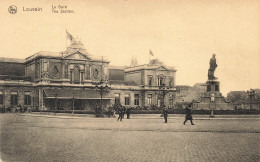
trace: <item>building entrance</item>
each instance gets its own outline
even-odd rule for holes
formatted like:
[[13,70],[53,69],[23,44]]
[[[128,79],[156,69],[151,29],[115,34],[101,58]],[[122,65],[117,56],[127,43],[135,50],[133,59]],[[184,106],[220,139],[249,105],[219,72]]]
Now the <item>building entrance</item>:
[[74,110],[84,110],[84,104],[85,106],[84,101],[85,100],[76,99],[74,101]]

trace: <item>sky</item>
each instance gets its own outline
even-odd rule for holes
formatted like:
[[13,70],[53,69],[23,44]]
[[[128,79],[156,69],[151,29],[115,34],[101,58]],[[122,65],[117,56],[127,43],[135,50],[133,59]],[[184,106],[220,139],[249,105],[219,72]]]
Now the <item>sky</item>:
[[[168,66],[173,66],[177,69],[176,76],[176,85],[188,85],[192,86],[196,83],[205,83],[207,80],[207,73],[209,66],[209,61],[213,53],[217,55],[216,56],[218,66],[214,74],[220,82],[220,90],[224,96],[230,91],[245,90],[252,88],[260,88],[260,1],[256,0],[196,0],[192,1],[184,0],[126,0],[84,0],[73,1],[64,0],[44,1],[22,0],[12,1],[2,0],[0,3],[0,19],[1,25],[0,36],[1,40],[0,53],[0,57],[22,58],[23,59],[39,51],[50,51],[57,52],[64,51],[69,42],[66,38],[66,30],[74,36],[79,38],[89,53],[94,56],[104,56],[109,60],[111,65],[128,66],[130,64],[132,57],[136,57],[139,64],[147,64],[149,60],[149,50],[153,52],[154,56],[163,62]],[[66,10],[73,10],[74,13],[52,13],[52,6],[56,6],[60,12],[59,6],[67,6]],[[8,11],[9,5],[14,5],[18,8],[17,13],[11,15]],[[42,8],[42,11],[22,11],[34,7]]]

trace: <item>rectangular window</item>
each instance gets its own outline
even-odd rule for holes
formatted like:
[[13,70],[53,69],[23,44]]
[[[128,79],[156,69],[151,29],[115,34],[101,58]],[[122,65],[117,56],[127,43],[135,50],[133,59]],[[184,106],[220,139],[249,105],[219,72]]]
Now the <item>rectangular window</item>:
[[86,72],[85,76],[87,80],[90,80],[90,66],[86,66]]
[[116,106],[118,104],[120,104],[120,94],[115,94],[115,102]]
[[211,91],[211,85],[207,85],[207,91]]
[[151,86],[152,86],[152,76],[148,76],[148,85]]
[[43,66],[44,72],[47,72],[48,70],[48,62],[43,62]]
[[81,82],[83,85],[84,79],[84,72],[81,72]]
[[158,99],[157,104],[158,107],[161,107],[161,101],[162,100]]
[[215,85],[215,91],[219,91],[219,85]]
[[139,105],[139,94],[135,94],[134,97],[134,105]]
[[68,78],[68,64],[65,64],[64,67],[64,74],[65,78]]
[[170,93],[169,98],[170,107],[173,107],[174,103],[174,100],[175,98],[173,94],[171,94]]
[[0,91],[0,103],[2,106],[4,99],[3,91]]
[[169,87],[173,87],[173,77],[169,77]]
[[70,81],[71,85],[73,81],[73,73],[74,72],[70,71]]
[[27,105],[31,105],[31,93],[29,92],[25,92],[24,97],[24,104]]
[[125,105],[129,105],[130,103],[130,97],[128,93],[126,96],[125,94]]
[[152,94],[148,94],[148,105],[152,105]]
[[18,92],[11,92],[11,105],[17,105],[18,103]]
[[40,70],[39,66],[40,68],[39,63],[36,63],[35,66],[35,77],[38,78],[39,76]]
[[161,86],[164,82],[164,78],[160,77],[158,79],[158,86]]

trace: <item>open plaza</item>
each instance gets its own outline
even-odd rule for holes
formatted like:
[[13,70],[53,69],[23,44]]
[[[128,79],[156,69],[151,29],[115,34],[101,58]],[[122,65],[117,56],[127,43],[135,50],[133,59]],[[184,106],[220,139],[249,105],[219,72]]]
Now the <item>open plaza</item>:
[[117,122],[116,118],[95,118],[94,115],[87,114],[81,115],[57,114],[23,113],[6,113],[0,115],[0,157],[2,161],[237,161],[258,161],[260,157],[259,133],[260,115],[229,115],[215,116],[215,118],[209,118],[208,115],[193,115],[195,126],[188,123],[183,126],[184,115],[170,114],[168,118],[168,123],[163,123],[163,117],[159,114],[151,114],[147,115],[133,114],[130,119],[125,119],[121,122]]

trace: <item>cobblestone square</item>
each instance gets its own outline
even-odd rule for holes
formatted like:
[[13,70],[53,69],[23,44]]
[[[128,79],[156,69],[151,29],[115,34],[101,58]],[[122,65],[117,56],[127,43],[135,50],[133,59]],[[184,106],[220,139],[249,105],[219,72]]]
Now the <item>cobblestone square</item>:
[[169,118],[169,123],[163,123],[163,118],[160,117],[152,119],[148,118],[139,118],[125,119],[121,122],[117,122],[115,118],[97,118],[70,116],[40,115],[4,114],[0,114],[1,128],[0,126],[1,157],[2,161],[248,161],[258,161],[260,152],[259,136],[260,130],[259,126],[260,122],[259,118],[211,119],[206,118],[194,120],[195,125],[193,127],[188,121],[186,125],[182,124],[184,117],[176,118]]

